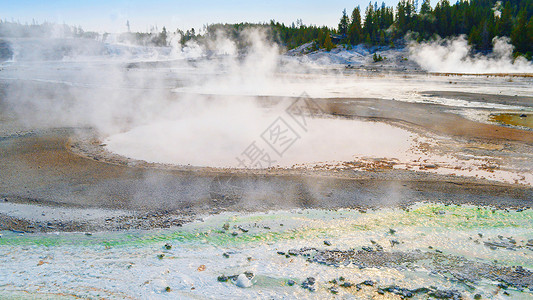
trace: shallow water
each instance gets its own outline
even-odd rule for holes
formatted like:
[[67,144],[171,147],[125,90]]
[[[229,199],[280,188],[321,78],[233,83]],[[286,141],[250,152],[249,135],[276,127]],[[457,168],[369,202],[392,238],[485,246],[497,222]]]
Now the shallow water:
[[531,129],[533,129],[533,115],[524,113],[494,113],[489,116],[489,121],[495,122],[506,125],[511,125]]
[[[410,289],[433,286],[442,289],[456,289],[467,298],[479,293],[486,297],[505,297],[495,281],[484,279],[466,285],[435,272],[425,261],[419,261],[410,266],[403,265],[360,268],[352,264],[337,267],[310,262],[304,256],[292,256],[288,258],[276,252],[309,247],[320,249],[360,250],[363,246],[372,246],[371,240],[382,246],[385,252],[406,252],[418,249],[424,253],[433,253],[437,250],[450,257],[461,257],[470,261],[493,264],[502,267],[520,265],[527,269],[533,269],[532,248],[524,245],[533,238],[533,211],[529,209],[519,212],[472,206],[447,206],[420,202],[407,210],[393,209],[382,209],[363,212],[355,210],[299,210],[246,214],[228,213],[207,217],[177,229],[95,233],[91,236],[80,233],[26,234],[3,232],[0,243],[0,297],[15,296],[23,298],[73,297],[148,298],[165,298],[276,297],[298,297],[321,298],[333,296],[328,289],[332,284],[327,282],[340,276],[353,283],[374,280],[380,286],[396,285]],[[246,271],[254,272],[253,287],[239,288],[231,282],[217,282],[217,276],[241,274]],[[340,288],[339,295],[347,298],[377,295],[376,288],[366,287],[360,290]],[[498,248],[492,249],[483,243],[501,241],[511,237],[516,241],[515,249]],[[299,286],[309,276],[316,277],[316,291],[312,292]],[[521,292],[513,287],[506,291],[516,297],[529,298],[533,296],[527,289]],[[296,280],[295,286],[287,286],[288,279]],[[171,250],[163,249],[166,243],[172,244]],[[324,245],[325,240],[331,242],[331,246]],[[400,244],[392,244],[390,240],[396,240]],[[226,259],[222,253],[229,253]],[[168,285],[170,292],[164,291]],[[227,222],[228,230],[223,228]]]
[[[258,168],[253,163],[248,166],[252,158],[242,154],[253,143],[263,155],[270,155],[271,163],[265,161],[262,167],[289,167],[296,164],[306,164],[331,161],[351,161],[356,157],[370,156],[403,159],[410,156],[410,148],[415,146],[414,133],[383,123],[335,119],[308,119],[305,128],[301,127],[286,114],[257,115],[252,122],[247,114],[243,117],[230,113],[211,116],[196,115],[192,118],[187,118],[175,121],[159,122],[135,128],[129,131],[108,137],[105,141],[106,147],[109,151],[128,157],[149,162],[168,164],[220,167],[245,167]],[[241,160],[247,161],[241,165]]]

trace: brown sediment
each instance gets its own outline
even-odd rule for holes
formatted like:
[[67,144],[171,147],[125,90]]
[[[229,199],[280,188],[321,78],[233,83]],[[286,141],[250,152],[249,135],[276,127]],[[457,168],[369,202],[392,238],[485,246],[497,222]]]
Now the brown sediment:
[[359,99],[340,99],[336,100],[326,99],[321,99],[317,100],[326,108],[327,112],[338,117],[351,118],[361,118],[378,120],[383,121],[393,121],[400,122],[434,132],[435,133],[446,136],[455,136],[470,139],[491,140],[523,142],[529,144],[533,144],[533,132],[490,124],[481,123],[469,120],[457,114],[446,112],[442,105],[432,104],[428,104],[410,103],[390,100],[374,99]]
[[[395,161],[380,160],[361,163],[359,172],[350,167],[350,162],[346,162],[347,169],[282,169],[242,170],[160,165],[132,160],[105,152],[98,139],[92,139],[91,130],[79,129],[61,129],[35,130],[29,133],[5,135],[0,138],[0,171],[0,201],[4,198],[12,202],[67,206],[133,210],[141,212],[172,212],[172,217],[158,215],[162,221],[147,222],[148,227],[164,227],[180,216],[226,211],[255,211],[275,209],[308,208],[374,207],[404,205],[427,200],[449,203],[467,203],[508,207],[524,207],[530,205],[533,189],[528,186],[507,184],[480,179],[394,169]],[[533,145],[533,132],[471,121],[449,111],[449,107],[431,104],[410,103],[391,100],[344,98],[340,99],[312,99],[320,105],[327,117],[359,118],[386,122],[418,132],[429,132],[462,138],[464,147],[484,151],[500,151],[511,142],[520,145]],[[213,191],[213,184],[229,178],[235,181],[239,191],[219,190]],[[291,99],[279,97],[260,97],[262,104],[266,106]],[[12,227],[29,225],[16,220],[6,225]],[[76,230],[86,227],[73,223],[69,228]],[[126,228],[123,221],[118,220],[115,228]],[[88,133],[85,137],[77,138],[80,132]],[[427,168],[439,167],[428,164]]]
[[[447,106],[435,104],[406,102],[375,98],[341,98],[312,98],[327,115],[343,118],[359,118],[369,120],[373,120],[407,126],[411,130],[420,129],[424,131],[428,130],[434,133],[445,136],[452,136],[469,139],[477,139],[481,141],[511,141],[522,142],[533,145],[533,132],[491,124],[477,122],[467,119],[456,113],[451,112],[452,108]],[[511,105],[533,106],[533,97],[496,95],[475,93],[440,91],[428,91],[420,93],[427,96],[447,97],[469,101],[495,103]],[[282,97],[264,96],[259,98],[264,105],[273,105],[284,100],[295,100],[289,97]]]
[[[89,222],[52,222],[52,230],[81,231],[111,230],[135,228],[147,229],[174,226],[190,221],[193,215],[229,211],[265,211],[275,209],[308,208],[365,208],[409,205],[421,201],[432,201],[444,203],[487,205],[499,207],[528,207],[533,196],[533,189],[526,186],[507,184],[478,179],[392,169],[388,167],[368,171],[338,170],[309,170],[287,169],[247,170],[183,167],[163,168],[124,163],[120,164],[108,163],[96,156],[89,158],[72,153],[67,147],[72,131],[62,129],[36,132],[32,135],[8,138],[0,141],[1,160],[0,197],[12,203],[24,203],[81,208],[97,208],[131,210],[140,215],[112,218],[104,224],[93,224]],[[1,216],[0,230],[10,229],[31,231],[40,230],[48,231],[46,224],[38,229],[35,222],[23,222]],[[231,179],[232,187],[224,186],[213,189],[216,182],[226,182]]]
[[[332,191],[340,193],[356,193],[363,186],[368,186],[375,201],[384,192],[379,186],[397,185],[407,181],[411,193],[413,189],[431,193],[443,192],[457,195],[449,198],[456,198],[464,192],[457,191],[458,184],[477,194],[491,194],[497,197],[509,195],[526,200],[531,188],[460,177],[384,169],[379,172],[341,172],[282,169],[248,170],[201,168],[190,167],[170,169],[111,164],[100,160],[90,159],[77,155],[68,150],[66,146],[70,131],[66,130],[42,132],[32,136],[13,138],[0,142],[3,158],[0,162],[0,167],[3,172],[0,187],[3,196],[26,198],[65,204],[94,207],[145,209],[175,209],[196,204],[202,204],[209,200],[209,186],[216,176],[235,176],[246,186],[253,190],[254,186],[263,186],[265,191],[250,196],[273,203],[293,197],[301,185],[310,190],[316,189],[316,205],[325,200],[318,196],[323,191]],[[351,197],[337,199],[344,205],[377,203],[350,201]]]
[[506,125],[526,127],[532,129],[533,129],[533,114],[519,113],[498,113],[496,114],[491,114],[488,120]]
[[419,94],[424,96],[431,97],[439,97],[462,100],[467,101],[487,103],[494,103],[507,105],[514,106],[518,106],[533,107],[533,97],[529,96],[507,95],[497,94],[475,93],[459,91],[424,91]]
[[428,74],[436,76],[468,76],[489,77],[520,77],[529,78],[533,77],[533,74],[529,73],[464,73],[442,72],[429,72]]

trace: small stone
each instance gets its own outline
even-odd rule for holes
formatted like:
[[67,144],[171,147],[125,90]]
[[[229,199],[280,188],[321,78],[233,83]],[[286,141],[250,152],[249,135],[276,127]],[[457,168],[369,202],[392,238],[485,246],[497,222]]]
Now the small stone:
[[295,284],[295,281],[290,279],[287,281],[287,285],[292,286]]
[[391,235],[396,233],[396,230],[391,228],[390,230],[389,228],[389,232]]
[[166,250],[170,250],[172,247],[172,245],[168,243],[167,242],[164,246],[164,247]]
[[374,286],[375,284],[375,282],[371,280],[367,280],[361,283],[368,286]]
[[338,294],[339,291],[337,287],[330,287],[329,290],[332,294]]
[[233,232],[232,235],[233,236],[237,236],[239,234],[237,232]]
[[482,298],[481,294],[477,293],[479,294],[475,294],[474,297],[474,299],[477,299],[475,300],[480,299]]
[[226,252],[221,255],[225,258],[229,258],[230,256],[230,254]]
[[246,229],[240,226],[237,228],[242,231],[244,233],[248,232],[249,230]]
[[352,283],[348,282],[342,282],[344,283],[340,284],[341,287],[348,288],[353,286]]
[[288,254],[293,256],[297,256],[298,255],[298,251],[294,249],[290,249],[289,251],[288,249]]
[[369,252],[373,252],[374,249],[371,247],[367,246],[364,246],[363,245],[362,250]]
[[240,274],[237,278],[235,285],[241,288],[247,288],[252,286],[252,283],[250,279],[244,274]]
[[85,232],[85,235],[88,236],[92,236],[92,233],[90,232]]
[[230,225],[228,224],[230,223],[225,223],[222,227],[223,229],[227,231],[228,230],[229,230]]
[[460,299],[462,298],[460,293],[458,291],[454,290],[437,290],[429,294],[431,296],[435,298],[442,299]]
[[165,255],[164,254],[161,254],[157,255],[157,258],[161,260],[162,259],[163,259]]
[[398,240],[394,239],[392,240],[390,240],[391,246],[392,247],[396,246],[394,245],[399,245],[400,243]]
[[483,236],[483,234],[482,233],[478,233],[478,235],[481,239]]
[[220,282],[227,282],[229,279],[227,276],[223,275],[219,276],[218,276],[217,280]]
[[166,292],[170,292],[171,290],[171,289],[168,285],[165,289]]
[[233,281],[236,281],[238,277],[238,275],[231,275],[233,276],[228,276],[229,279]]
[[340,276],[339,279],[339,281],[345,281],[345,278],[342,276]]
[[277,254],[281,255],[285,255],[285,252],[281,251],[277,251]]
[[311,291],[315,291],[317,289],[314,286],[315,282],[316,282],[315,278],[311,277],[308,277],[302,284],[302,288],[307,289]]
[[243,273],[247,276],[248,279],[252,280],[254,277],[254,273],[250,271],[247,271]]
[[331,246],[332,245],[330,241],[326,240],[323,242],[326,246]]

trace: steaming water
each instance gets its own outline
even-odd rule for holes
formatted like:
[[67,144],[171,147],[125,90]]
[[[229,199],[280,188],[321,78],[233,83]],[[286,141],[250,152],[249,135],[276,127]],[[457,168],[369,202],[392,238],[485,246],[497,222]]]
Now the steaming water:
[[[487,239],[498,240],[498,235],[511,236],[521,244],[532,238],[532,210],[510,213],[482,208],[422,204],[407,211],[387,209],[362,213],[350,210],[330,211],[312,210],[250,214],[224,214],[186,225],[182,229],[96,233],[92,237],[77,233],[29,234],[2,233],[0,240],[0,298],[184,298],[212,297],[225,298],[309,297],[324,298],[330,296],[328,281],[342,276],[353,282],[373,279],[381,285],[396,284],[409,288],[433,286],[456,289],[471,298],[474,292],[487,297],[503,297],[492,281],[475,282],[475,290],[435,274],[426,268],[413,269],[377,268],[361,269],[350,265],[338,268],[310,263],[303,257],[286,258],[275,253],[308,246],[325,248],[323,241],[327,239],[338,249],[360,248],[375,240],[387,250],[427,250],[431,246],[446,253],[505,266],[519,265],[532,269],[530,248],[492,250],[479,243],[478,232]],[[241,102],[237,105],[178,104],[171,91],[208,94],[300,96],[305,91],[312,97],[378,98],[427,103],[432,101],[452,107],[515,108],[478,102],[463,102],[445,98],[431,99],[420,95],[423,91],[438,90],[531,96],[531,79],[515,78],[443,77],[420,75],[391,76],[380,74],[373,76],[344,75],[337,71],[307,75],[308,68],[300,66],[290,69],[294,74],[280,75],[276,68],[279,58],[276,49],[257,41],[249,59],[242,61],[229,57],[220,65],[217,60],[182,61],[144,68],[129,62],[167,61],[173,57],[168,53],[152,53],[150,49],[133,49],[107,45],[108,56],[94,53],[82,45],[76,57],[43,57],[47,52],[31,43],[46,45],[47,41],[38,40],[15,49],[19,52],[16,60],[1,65],[0,79],[10,84],[30,81],[44,83],[35,87],[27,85],[8,94],[4,100],[21,121],[33,125],[43,123],[55,126],[91,126],[110,136],[106,140],[109,150],[134,158],[165,163],[219,166],[235,166],[236,159],[254,140],[265,152],[271,148],[261,137],[279,116],[296,131],[299,139],[279,157],[272,157],[280,165],[341,160],[349,160],[355,156],[369,156],[409,159],[416,135],[386,124],[332,119],[314,119],[303,129],[281,110],[267,112]],[[451,55],[449,61],[424,50],[425,57],[420,58],[428,70],[455,71],[458,65],[477,72],[486,72],[487,61]],[[252,270],[256,275],[254,286],[242,290],[231,283],[217,283],[216,276],[238,274]],[[308,275],[317,278],[318,291],[313,294],[299,287],[285,285],[289,278],[301,283]],[[199,57],[191,45],[176,56],[180,58]],[[529,291],[520,292],[512,289],[508,292],[516,298],[533,297]],[[391,249],[389,228],[398,230],[393,237],[401,242]],[[371,297],[368,291],[361,291],[355,297]],[[232,228],[225,233],[221,228],[227,221]],[[174,245],[171,250],[163,250],[162,246],[168,242]],[[249,230],[246,234],[232,226],[240,225]],[[79,88],[66,91],[58,88],[64,85]],[[341,296],[351,296],[347,290],[341,290]],[[223,252],[230,252],[230,258],[222,258]],[[530,72],[531,65],[526,63],[524,71]],[[4,206],[7,211],[22,207]],[[29,51],[23,57],[20,48]],[[514,62],[504,58],[506,66]],[[163,292],[168,285],[172,292]]]
[[[109,150],[127,157],[153,162],[187,165],[225,167],[243,166],[236,159],[253,143],[270,156],[268,162],[260,165],[288,167],[294,164],[332,163],[365,157],[397,159],[404,162],[418,159],[421,155],[412,151],[416,146],[417,135],[386,124],[330,119],[315,119],[305,128],[301,128],[283,111],[288,107],[282,107],[275,111],[266,112],[257,105],[238,100],[228,104],[217,100],[218,95],[250,95],[299,96],[305,92],[313,98],[374,98],[445,105],[454,111],[476,121],[487,122],[487,112],[496,109],[532,110],[523,106],[492,103],[484,101],[466,101],[443,97],[426,97],[424,92],[429,90],[531,96],[531,78],[482,77],[474,76],[448,77],[407,73],[403,75],[352,73],[334,67],[315,70],[306,65],[289,63],[279,66],[280,57],[272,46],[259,43],[247,58],[237,59],[233,56],[222,56],[215,59],[173,60],[169,53],[155,53],[153,57],[148,57],[153,49],[139,47],[126,51],[121,46],[105,45],[115,55],[76,56],[64,57],[60,60],[40,57],[39,52],[26,54],[27,60],[13,61],[2,65],[0,79],[9,84],[25,83],[23,87],[7,94],[6,101],[16,117],[29,127],[35,126],[70,127],[89,126],[101,133]],[[275,152],[261,135],[279,117],[283,118],[294,130],[298,140],[285,151]],[[511,182],[531,184],[533,175],[481,171],[480,177]],[[429,161],[442,162],[451,167],[429,171],[454,173],[459,175],[474,176],[470,171],[454,171],[455,163],[447,163],[450,159],[432,156]],[[215,95],[213,101],[203,100],[205,94]],[[468,160],[459,166],[474,164],[475,160]],[[188,58],[185,52],[180,58]]]
[[[491,263],[496,259],[499,266],[519,265],[532,269],[531,250],[526,247],[509,250],[502,248],[491,250],[482,243],[488,240],[499,241],[498,235],[513,237],[520,246],[531,237],[533,211],[529,210],[521,212],[508,212],[472,206],[448,206],[429,204],[417,204],[408,211],[393,209],[382,209],[363,213],[352,210],[327,211],[315,210],[245,214],[226,214],[211,216],[178,229],[97,233],[91,236],[75,233],[39,234],[16,234],[5,231],[0,239],[0,297],[46,298],[131,298],[135,299],[162,298],[167,299],[209,297],[225,298],[306,297],[319,298],[330,297],[328,281],[341,276],[354,283],[373,279],[379,286],[396,285],[409,288],[434,286],[443,289],[457,289],[468,298],[479,292],[485,297],[504,297],[493,282],[484,280],[473,283],[475,291],[457,281],[449,280],[422,267],[413,269],[383,267],[362,269],[352,265],[336,267],[307,262],[304,256],[286,258],[276,252],[305,247],[349,249],[372,245],[370,239],[383,246],[385,251],[405,251],[418,249],[431,252],[429,245],[447,255],[458,255],[470,260]],[[239,274],[249,270],[256,274],[252,288],[240,288],[229,282],[217,282],[217,276]],[[340,297],[369,297],[376,292],[340,289]],[[317,278],[317,292],[311,293],[298,285],[308,276]],[[526,298],[533,297],[528,290],[521,292],[511,288],[507,291],[514,297]],[[397,239],[401,244],[391,247],[390,239]],[[291,287],[286,284],[289,278],[298,283]],[[221,229],[226,221],[230,226],[229,232]],[[174,246],[169,250],[162,249],[166,242]],[[325,246],[323,240],[331,240],[332,246]],[[245,233],[234,227],[241,226],[249,231]],[[394,228],[397,232],[391,236],[389,228]],[[230,253],[229,259],[222,256],[223,252]],[[163,291],[168,285],[172,292]],[[165,254],[161,260],[159,254]]]
[[108,150],[127,157],[151,162],[168,164],[221,167],[239,167],[241,163],[235,158],[242,155],[253,141],[275,161],[272,166],[290,167],[295,164],[307,164],[321,162],[350,161],[357,157],[365,156],[372,157],[404,158],[410,154],[410,148],[414,146],[413,134],[405,130],[382,123],[334,119],[307,119],[305,130],[288,117],[284,118],[289,126],[280,130],[287,130],[286,135],[294,141],[291,146],[277,147],[278,142],[270,138],[270,130],[276,119],[276,115],[259,115],[252,120],[247,116],[242,117],[229,114],[212,118],[198,117],[176,121],[160,122],[134,128],[129,131],[108,137],[105,142]]

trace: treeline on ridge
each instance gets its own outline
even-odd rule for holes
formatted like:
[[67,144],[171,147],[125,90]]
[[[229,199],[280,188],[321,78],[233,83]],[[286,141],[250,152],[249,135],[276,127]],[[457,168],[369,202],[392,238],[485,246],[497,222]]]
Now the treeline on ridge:
[[[430,40],[465,35],[475,51],[488,52],[492,49],[494,37],[508,37],[514,47],[515,55],[522,55],[531,60],[533,55],[533,0],[460,0],[451,5],[449,0],[440,0],[433,9],[429,0],[424,0],[419,9],[416,0],[402,0],[394,7],[370,2],[363,13],[359,6],[353,8],[349,16],[345,8],[342,14],[337,28],[329,28],[325,26],[305,25],[300,19],[289,25],[272,20],[268,23],[259,24],[249,23],[205,25],[200,34],[193,29],[182,31],[178,29],[174,32],[168,32],[164,26],[160,33],[156,28],[149,33],[137,32],[127,32],[119,35],[117,40],[143,45],[167,46],[171,37],[177,37],[182,45],[192,40],[202,44],[222,32],[236,42],[239,48],[246,46],[246,40],[241,37],[245,29],[254,28],[264,29],[268,40],[279,44],[289,50],[307,43],[312,43],[307,52],[323,48],[329,51],[339,44],[344,44],[347,48],[363,43],[369,46],[403,46],[406,37],[420,42]],[[0,21],[0,36],[29,36],[46,35],[57,30],[57,26],[70,35],[76,37],[99,39],[105,42],[107,34],[100,35],[94,32],[84,32],[82,28],[64,25],[40,24],[22,25],[14,22]]]

